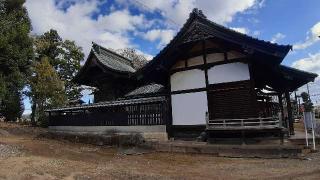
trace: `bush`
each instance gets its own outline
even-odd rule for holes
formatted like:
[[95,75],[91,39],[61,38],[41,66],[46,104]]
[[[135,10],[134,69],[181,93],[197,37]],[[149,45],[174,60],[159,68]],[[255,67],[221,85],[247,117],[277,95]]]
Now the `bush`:
[[46,113],[40,113],[39,116],[38,122],[38,126],[45,128],[47,128],[49,126],[49,122],[48,117],[44,114]]

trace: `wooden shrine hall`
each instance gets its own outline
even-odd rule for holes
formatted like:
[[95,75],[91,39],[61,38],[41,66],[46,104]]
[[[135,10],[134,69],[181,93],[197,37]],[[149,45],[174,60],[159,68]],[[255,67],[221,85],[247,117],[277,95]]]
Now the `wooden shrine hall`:
[[150,61],[140,69],[135,68],[132,61],[97,44],[93,43],[89,57],[74,80],[80,84],[96,87],[98,89],[94,93],[94,104],[64,107],[47,110],[50,121],[50,128],[63,131],[75,131],[100,132],[112,129],[122,132],[137,132],[149,137],[153,137],[161,135],[162,139],[185,137],[198,137],[205,132],[210,136],[216,137],[231,132],[226,137],[234,136],[239,137],[233,133],[250,133],[250,136],[266,135],[277,136],[283,132],[294,135],[294,130],[290,95],[293,91],[316,78],[317,74],[307,72],[281,65],[283,60],[292,47],[288,45],[281,45],[257,39],[222,26],[208,20],[200,10],[194,8],[186,22],[169,44],[165,47]]

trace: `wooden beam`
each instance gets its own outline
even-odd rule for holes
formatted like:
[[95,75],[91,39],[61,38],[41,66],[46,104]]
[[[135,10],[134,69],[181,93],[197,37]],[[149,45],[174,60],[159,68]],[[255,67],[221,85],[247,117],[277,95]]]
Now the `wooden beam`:
[[203,61],[204,63],[205,80],[206,85],[207,89],[209,85],[208,78],[208,69],[207,65],[206,52],[206,44],[204,39],[202,42]]
[[170,74],[174,74],[174,73],[188,70],[197,69],[203,69],[201,70],[209,69],[214,66],[219,65],[221,65],[226,64],[239,62],[246,63],[248,59],[246,58],[236,58],[238,59],[234,59],[226,61],[222,61],[211,63],[207,63],[206,61],[206,64],[197,65],[188,67],[178,68],[170,70]]

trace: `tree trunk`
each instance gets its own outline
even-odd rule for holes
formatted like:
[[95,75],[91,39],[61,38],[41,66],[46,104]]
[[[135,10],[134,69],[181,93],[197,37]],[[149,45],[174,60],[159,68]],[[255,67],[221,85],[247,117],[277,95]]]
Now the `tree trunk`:
[[37,101],[35,97],[32,102],[33,102],[32,105],[31,110],[32,108],[31,118],[31,122],[32,126],[36,126],[36,121],[35,120],[36,116],[35,118],[36,114],[36,103]]

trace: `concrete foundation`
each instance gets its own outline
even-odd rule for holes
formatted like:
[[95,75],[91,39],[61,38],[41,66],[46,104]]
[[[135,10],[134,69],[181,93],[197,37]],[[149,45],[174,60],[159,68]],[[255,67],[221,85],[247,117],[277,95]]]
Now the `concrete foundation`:
[[201,142],[179,141],[175,141],[171,142],[170,141],[166,142],[159,142],[149,143],[150,147],[159,152],[174,153],[179,153],[202,154],[207,154],[220,157],[228,157],[249,158],[299,158],[302,152],[302,148],[296,146],[264,145],[213,145]]
[[49,130],[52,132],[65,133],[79,135],[84,135],[86,134],[97,135],[124,134],[133,134],[137,133],[142,135],[146,140],[151,141],[166,141],[169,139],[168,138],[165,125],[153,125],[151,126],[49,126]]

